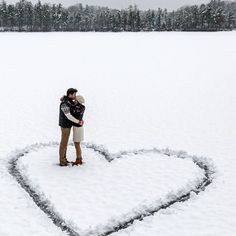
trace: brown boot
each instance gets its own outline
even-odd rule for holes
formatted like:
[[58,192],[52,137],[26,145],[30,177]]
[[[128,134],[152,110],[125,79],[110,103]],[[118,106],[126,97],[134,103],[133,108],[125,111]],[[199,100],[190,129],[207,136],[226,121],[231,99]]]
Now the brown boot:
[[77,165],[82,165],[83,161],[82,163],[82,158],[76,158],[76,161],[72,163],[73,167],[75,165],[79,166]]
[[60,161],[59,165],[62,166],[69,166],[67,165],[73,162],[68,161],[66,157],[64,157],[62,161]]
[[68,163],[66,162],[60,162],[59,165],[62,166],[68,166]]

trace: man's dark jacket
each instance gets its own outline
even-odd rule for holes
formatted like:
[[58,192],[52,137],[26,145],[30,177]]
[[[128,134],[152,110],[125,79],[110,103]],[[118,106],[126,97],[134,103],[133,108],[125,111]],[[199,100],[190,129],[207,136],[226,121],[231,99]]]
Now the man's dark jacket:
[[68,119],[64,113],[69,113],[73,104],[74,104],[73,100],[66,96],[64,96],[61,101],[60,105],[59,116],[59,126],[61,126],[63,128],[71,128],[73,124],[73,122]]

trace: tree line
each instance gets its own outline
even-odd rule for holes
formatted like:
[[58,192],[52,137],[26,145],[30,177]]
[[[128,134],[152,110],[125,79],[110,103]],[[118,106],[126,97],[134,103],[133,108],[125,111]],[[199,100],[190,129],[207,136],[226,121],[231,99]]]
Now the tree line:
[[98,31],[102,32],[111,31],[115,32],[126,31],[208,31],[231,30],[236,29],[236,2],[216,0],[212,0],[207,4],[187,6],[182,7],[174,11],[169,12],[165,9],[158,8],[157,10],[141,10],[135,5],[131,5],[126,9],[113,9],[106,7],[92,6],[77,4],[66,8],[61,4],[52,4],[46,3],[42,4],[40,0],[33,5],[30,1],[22,0],[14,4],[8,4],[3,0],[0,4],[0,31],[25,31],[29,32],[66,31]]

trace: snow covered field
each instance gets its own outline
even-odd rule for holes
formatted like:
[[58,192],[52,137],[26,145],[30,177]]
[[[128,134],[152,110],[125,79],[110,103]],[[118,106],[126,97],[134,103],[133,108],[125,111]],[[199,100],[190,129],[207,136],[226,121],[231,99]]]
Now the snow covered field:
[[[212,162],[216,171],[213,181],[205,190],[197,195],[193,193],[188,201],[177,203],[139,221],[124,229],[112,234],[118,236],[130,235],[135,236],[168,236],[175,235],[218,236],[222,235],[231,236],[236,235],[236,180],[235,176],[236,156],[236,81],[235,61],[236,57],[236,32],[222,32],[218,33],[33,33],[1,33],[0,38],[1,119],[0,126],[0,184],[1,188],[0,203],[0,236],[65,235],[35,204],[25,191],[8,172],[9,162],[14,155],[27,146],[37,143],[59,142],[60,130],[58,126],[58,113],[59,99],[69,87],[76,87],[86,100],[85,125],[85,142],[103,146],[111,153],[119,153],[119,151],[158,148],[187,151],[189,155],[204,156]],[[165,202],[171,194],[177,197],[180,191],[191,189],[203,179],[203,172],[190,160],[163,157],[160,153],[144,153],[126,155],[109,163],[98,153],[84,146],[83,151],[85,162],[84,166],[78,167],[59,168],[56,164],[58,160],[58,147],[49,145],[32,151],[18,160],[18,166],[33,188],[46,198],[57,213],[81,235],[94,235],[103,231],[104,227],[151,206],[158,201]],[[73,160],[75,156],[74,148],[69,147],[69,159]]]

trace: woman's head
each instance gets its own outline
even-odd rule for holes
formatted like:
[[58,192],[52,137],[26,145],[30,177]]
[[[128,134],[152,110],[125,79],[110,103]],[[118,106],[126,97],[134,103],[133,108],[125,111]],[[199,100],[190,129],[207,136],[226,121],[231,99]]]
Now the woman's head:
[[84,97],[80,95],[77,95],[76,98],[77,101],[82,104],[85,103]]

